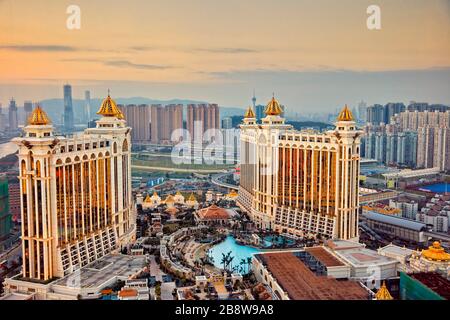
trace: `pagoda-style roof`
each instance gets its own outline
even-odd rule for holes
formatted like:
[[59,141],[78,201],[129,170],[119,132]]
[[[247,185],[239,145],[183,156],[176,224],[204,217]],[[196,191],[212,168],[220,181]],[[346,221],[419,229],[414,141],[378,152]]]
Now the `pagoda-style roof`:
[[192,192],[188,198],[188,201],[194,202],[198,201],[197,200],[193,193]]
[[352,113],[348,107],[349,106],[345,105],[341,112],[339,114],[337,120],[340,121],[354,121],[354,118]]
[[46,113],[41,107],[42,106],[38,105],[36,107],[30,115],[28,119],[28,125],[47,125],[51,123],[50,119]]
[[166,198],[165,201],[165,203],[174,203],[175,201],[173,196],[169,194]]
[[148,193],[144,201],[146,203],[151,203],[152,201],[150,196],[149,195]]
[[123,113],[120,110],[117,106],[116,102],[111,98],[109,94],[108,94],[107,98],[104,99],[97,113],[97,114],[101,115],[105,117],[115,117],[119,119],[124,119]]
[[156,191],[154,191],[152,197],[153,198],[158,198],[159,197]]
[[383,281],[382,285],[378,291],[377,292],[375,296],[377,300],[393,300],[393,298],[389,292],[386,286],[385,281]]
[[221,208],[214,204],[209,207],[199,210],[198,214],[199,216],[202,220],[219,220],[228,219],[230,218],[230,214],[228,213],[226,209]]
[[246,112],[244,116],[244,118],[256,118],[255,114],[251,106],[250,105]]
[[277,100],[273,97],[272,98],[267,105],[265,109],[265,114],[269,116],[269,115],[273,115],[278,116],[276,115],[281,115],[283,111],[280,106]]
[[428,260],[446,262],[450,261],[450,254],[446,253],[444,249],[441,246],[439,241],[435,241],[432,246],[428,247],[430,248],[422,251],[422,257],[423,257]]

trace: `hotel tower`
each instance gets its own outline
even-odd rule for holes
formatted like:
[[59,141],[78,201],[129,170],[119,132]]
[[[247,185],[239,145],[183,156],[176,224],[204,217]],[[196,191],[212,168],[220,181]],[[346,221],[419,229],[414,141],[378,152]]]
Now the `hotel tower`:
[[346,105],[338,116],[335,129],[323,133],[311,130],[297,131],[290,125],[285,124],[285,119],[281,117],[282,110],[277,100],[273,97],[265,109],[265,116],[259,124],[251,107],[246,112],[241,129],[241,175],[238,202],[242,209],[246,211],[257,227],[298,236],[321,236],[325,238],[358,239],[358,180],[360,168],[360,132],[356,127],[351,111]]
[[54,135],[53,128],[46,113],[38,105],[33,111],[28,120],[28,125],[24,127],[24,136],[12,139],[19,147],[19,171],[22,226],[22,250],[23,262],[21,279],[25,281],[40,282],[47,282],[55,278],[63,277],[108,254],[119,250],[134,238],[135,230],[135,213],[133,208],[131,189],[130,129],[126,124],[122,114],[108,94],[97,113],[102,117],[96,122],[96,127],[87,129],[82,133],[68,137]]

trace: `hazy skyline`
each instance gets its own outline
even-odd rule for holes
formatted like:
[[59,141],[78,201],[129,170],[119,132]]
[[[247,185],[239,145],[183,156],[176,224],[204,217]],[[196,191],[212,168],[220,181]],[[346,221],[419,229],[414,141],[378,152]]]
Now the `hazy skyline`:
[[[351,1],[311,0],[183,1],[144,1],[130,0],[125,3],[101,0],[93,1],[50,1],[28,2],[21,0],[0,0],[0,102],[5,106],[13,95],[21,106],[25,99],[38,100],[62,97],[62,85],[67,82],[72,83],[74,98],[81,98],[85,89],[91,89],[93,98],[105,96],[108,87],[115,97],[141,96],[157,99],[179,98],[212,101],[225,106],[246,107],[255,88],[259,103],[266,103],[273,93],[293,112],[331,111],[345,103],[352,105],[363,99],[369,103],[395,101],[408,102],[412,100],[450,104],[450,0],[415,0]],[[374,3],[381,7],[382,30],[371,31],[366,28],[366,7]],[[75,3],[81,7],[81,30],[66,29],[66,7]]]

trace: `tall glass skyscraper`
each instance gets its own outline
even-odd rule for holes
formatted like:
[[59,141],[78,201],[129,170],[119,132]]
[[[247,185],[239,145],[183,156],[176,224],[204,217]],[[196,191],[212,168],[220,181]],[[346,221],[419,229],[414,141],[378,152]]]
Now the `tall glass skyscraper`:
[[73,131],[74,127],[74,117],[72,99],[72,90],[71,85],[68,84],[64,85],[64,130],[67,131]]

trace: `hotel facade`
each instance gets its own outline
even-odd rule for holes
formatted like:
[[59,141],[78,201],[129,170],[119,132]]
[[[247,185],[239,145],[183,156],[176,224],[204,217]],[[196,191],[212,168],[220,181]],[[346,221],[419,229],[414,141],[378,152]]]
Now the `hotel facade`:
[[257,123],[255,115],[251,107],[246,112],[241,129],[241,173],[238,203],[248,214],[257,227],[298,236],[322,236],[326,238],[358,240],[358,180],[360,168],[360,138],[361,132],[357,129],[352,114],[346,105],[337,118],[336,129],[322,133],[310,130],[300,131],[294,130],[292,126],[285,124],[285,119],[281,117],[282,109],[274,97],[265,108],[266,117],[262,119],[261,123]]
[[19,171],[22,226],[22,249],[23,263],[21,275],[6,280],[6,287],[11,291],[27,282],[34,283],[48,283],[55,279],[64,277],[97,260],[111,253],[119,251],[122,246],[126,246],[135,236],[135,212],[132,199],[131,186],[131,128],[127,127],[122,114],[108,94],[97,113],[102,117],[96,122],[96,128],[86,129],[83,133],[71,136],[55,136],[49,118],[38,105],[28,119],[28,125],[24,127],[24,136],[12,139],[19,147]]

